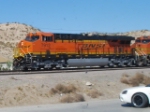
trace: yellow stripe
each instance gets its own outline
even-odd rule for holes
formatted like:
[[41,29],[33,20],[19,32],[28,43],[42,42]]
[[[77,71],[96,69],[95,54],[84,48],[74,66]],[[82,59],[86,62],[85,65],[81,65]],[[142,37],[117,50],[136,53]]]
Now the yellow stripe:
[[[82,54],[88,56],[86,55],[90,54],[88,55],[93,54],[97,55],[95,54],[100,55],[107,54],[112,55],[110,54],[116,54],[114,52],[105,52],[103,53],[102,51],[95,53],[95,51],[91,52],[93,51],[90,52],[89,50],[89,52],[85,51],[83,52],[82,53]],[[74,54],[78,55],[78,52],[66,52],[68,53],[64,52],[52,52],[49,54],[55,55],[60,54]],[[13,56],[14,58],[19,57],[24,57],[25,55],[26,54],[22,54],[19,52],[15,53]],[[44,52],[34,52],[31,54],[38,55],[45,55],[48,53]],[[131,55],[131,52],[125,53],[126,52],[122,53],[116,53],[117,56],[118,55],[122,54],[127,55]],[[150,52],[146,53],[149,54],[150,54]],[[71,55],[69,55],[69,56],[70,56]],[[80,55],[79,54],[79,56],[80,56]]]
[[[110,52],[106,52],[102,53],[104,52],[100,52],[94,53],[96,52],[92,52],[86,53],[88,52],[82,52],[81,54],[87,55],[90,54],[100,55],[105,54],[118,54],[116,55],[122,54],[126,54],[124,55],[128,54],[128,55],[132,53],[118,53]],[[76,52],[66,52],[68,53],[64,52],[56,52],[58,53],[54,52],[49,53],[53,55],[64,54],[79,54]],[[34,52],[31,54],[38,55],[45,55],[48,53],[44,52]],[[20,54],[12,56],[14,57],[23,56],[21,57],[25,56],[22,54],[18,55]],[[149,51],[149,53],[150,53],[150,52]]]

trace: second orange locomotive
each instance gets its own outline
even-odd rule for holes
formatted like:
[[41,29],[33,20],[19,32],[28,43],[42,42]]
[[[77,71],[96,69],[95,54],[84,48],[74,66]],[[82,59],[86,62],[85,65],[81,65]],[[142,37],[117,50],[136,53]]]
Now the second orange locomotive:
[[137,47],[136,43],[131,46],[131,40],[134,40],[134,37],[126,36],[124,36],[96,35],[89,36],[88,34],[72,34],[52,33],[39,32],[35,33],[29,33],[24,40],[20,41],[16,48],[14,52],[14,57],[13,66],[15,70],[18,69],[24,70],[33,69],[48,69],[66,67],[92,66],[106,66],[106,65],[110,67],[119,66],[132,66],[142,64],[139,62],[144,62],[143,64],[144,66],[147,62],[148,64],[148,59],[144,54],[140,55],[138,50],[137,52]]

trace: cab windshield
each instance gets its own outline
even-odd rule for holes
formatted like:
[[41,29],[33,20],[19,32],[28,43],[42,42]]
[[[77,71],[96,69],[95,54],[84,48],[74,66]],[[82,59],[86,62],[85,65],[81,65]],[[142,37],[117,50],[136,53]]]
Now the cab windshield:
[[150,41],[150,40],[142,40],[142,43],[149,43]]
[[137,43],[140,43],[142,41],[140,40],[136,40]]
[[30,37],[28,36],[24,39],[27,41],[33,42],[39,39],[39,36],[32,36]]

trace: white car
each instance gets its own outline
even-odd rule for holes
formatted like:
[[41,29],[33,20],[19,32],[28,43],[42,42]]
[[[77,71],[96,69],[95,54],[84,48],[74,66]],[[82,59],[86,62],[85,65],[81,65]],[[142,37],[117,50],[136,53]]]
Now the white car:
[[119,97],[122,102],[129,103],[134,104],[132,105],[139,108],[143,107],[147,107],[150,103],[150,85],[148,85],[146,86],[133,87],[131,88],[125,89],[121,92]]

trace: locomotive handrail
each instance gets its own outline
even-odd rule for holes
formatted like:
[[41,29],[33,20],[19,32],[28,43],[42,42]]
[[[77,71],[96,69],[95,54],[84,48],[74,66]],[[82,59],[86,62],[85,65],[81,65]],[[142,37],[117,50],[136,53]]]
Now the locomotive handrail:
[[136,50],[135,53],[138,57],[139,55],[139,54]]
[[13,49],[14,53],[13,54],[15,58],[17,56],[17,52],[16,54],[18,48],[16,47]]
[[31,57],[31,64],[32,62],[32,56],[30,52],[28,50],[28,46],[27,48],[27,52]]
[[25,54],[25,51],[21,48],[20,48],[24,54]]
[[32,57],[31,53],[28,51],[28,46],[27,48],[27,53]]

